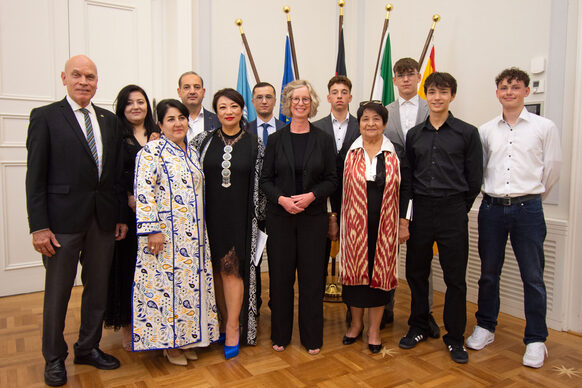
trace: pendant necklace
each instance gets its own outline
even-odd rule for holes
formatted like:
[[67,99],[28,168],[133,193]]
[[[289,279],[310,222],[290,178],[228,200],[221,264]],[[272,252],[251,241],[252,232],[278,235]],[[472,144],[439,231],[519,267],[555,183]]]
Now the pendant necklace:
[[223,153],[221,167],[223,168],[221,173],[222,177],[222,187],[227,188],[231,186],[231,180],[230,182],[231,173],[230,169],[232,156],[233,146],[242,136],[244,131],[242,129],[236,137],[232,138],[231,137],[227,138],[224,136],[222,129],[218,129],[218,134],[224,144]]

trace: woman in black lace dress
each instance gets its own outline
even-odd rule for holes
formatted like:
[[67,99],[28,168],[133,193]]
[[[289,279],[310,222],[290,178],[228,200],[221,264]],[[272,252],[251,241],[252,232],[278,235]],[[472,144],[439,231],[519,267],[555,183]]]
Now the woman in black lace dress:
[[258,268],[252,261],[256,251],[258,227],[258,220],[263,218],[265,200],[259,192],[259,178],[261,173],[264,150],[263,143],[256,136],[245,131],[247,123],[243,117],[244,99],[236,90],[228,88],[217,91],[213,99],[213,107],[221,124],[221,128],[200,134],[192,141],[199,152],[205,176],[205,201],[206,219],[212,259],[217,303],[221,318],[220,328],[221,340],[225,340],[225,355],[227,359],[237,355],[239,342],[256,346],[257,334],[257,299],[256,276]]
[[124,154],[123,181],[125,185],[128,201],[128,205],[126,209],[128,213],[128,231],[125,239],[116,243],[114,259],[112,265],[108,289],[108,303],[105,318],[105,326],[117,329],[122,328],[122,345],[127,351],[131,350],[131,319],[132,303],[131,294],[136,260],[137,244],[135,216],[135,200],[133,193],[135,158],[137,153],[148,141],[158,138],[160,130],[154,121],[151,107],[145,91],[137,85],[128,85],[121,89],[116,99],[116,106],[115,113],[123,124],[123,150]]

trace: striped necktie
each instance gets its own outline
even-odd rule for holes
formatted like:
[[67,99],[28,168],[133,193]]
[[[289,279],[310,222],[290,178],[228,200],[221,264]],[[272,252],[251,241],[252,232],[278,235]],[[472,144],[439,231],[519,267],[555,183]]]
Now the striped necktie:
[[266,147],[267,143],[268,137],[269,136],[268,129],[270,126],[270,124],[268,123],[264,123],[261,125],[263,128],[263,142]]
[[83,113],[84,117],[86,132],[87,141],[92,154],[97,166],[99,166],[99,159],[95,140],[91,121],[88,110],[84,108],[78,109]]

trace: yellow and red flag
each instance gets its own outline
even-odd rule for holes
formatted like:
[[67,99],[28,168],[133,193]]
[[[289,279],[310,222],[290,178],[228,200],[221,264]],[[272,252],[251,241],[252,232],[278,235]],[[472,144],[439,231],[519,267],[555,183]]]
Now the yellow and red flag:
[[428,50],[429,54],[424,61],[421,68],[422,79],[421,80],[418,92],[418,95],[422,98],[426,100],[426,97],[424,91],[424,84],[427,77],[431,74],[436,71],[435,62],[435,55],[434,40],[432,39]]

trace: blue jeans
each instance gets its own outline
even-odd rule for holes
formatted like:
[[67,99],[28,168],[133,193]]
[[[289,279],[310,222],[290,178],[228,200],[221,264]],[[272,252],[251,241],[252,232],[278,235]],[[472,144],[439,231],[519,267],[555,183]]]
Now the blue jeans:
[[481,204],[478,217],[478,228],[479,234],[478,247],[481,260],[481,277],[479,281],[478,308],[476,315],[478,325],[492,332],[495,331],[500,307],[499,288],[499,282],[504,259],[506,242],[509,233],[514,253],[519,267],[524,289],[524,306],[526,321],[524,340],[525,345],[534,342],[544,342],[548,334],[546,323],[546,290],[543,278],[544,266],[544,257],[543,244],[546,234],[546,228],[541,199],[533,199],[522,203],[505,206],[492,204],[484,198]]

